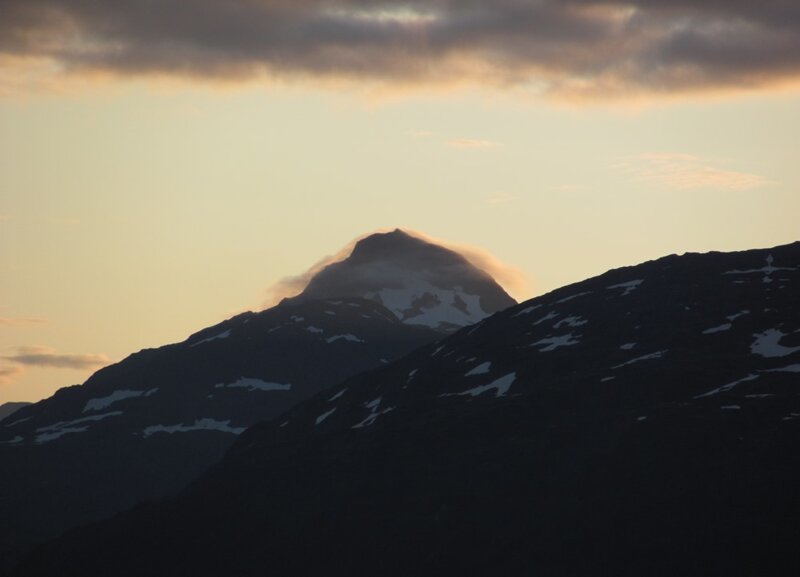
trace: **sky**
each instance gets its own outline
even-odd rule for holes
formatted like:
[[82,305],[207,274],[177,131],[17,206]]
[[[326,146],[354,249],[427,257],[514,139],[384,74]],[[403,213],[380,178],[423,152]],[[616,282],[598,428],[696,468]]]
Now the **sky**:
[[181,341],[192,333],[245,310],[267,307],[271,288],[372,230],[401,227],[485,251],[510,267],[506,287],[519,301],[606,271],[675,253],[767,247],[800,240],[800,84],[800,4],[792,0],[633,0],[613,3],[590,0],[431,0],[425,3],[366,0],[217,0],[88,2],[84,0],[1,0],[0,5],[0,402],[41,399],[140,349]]

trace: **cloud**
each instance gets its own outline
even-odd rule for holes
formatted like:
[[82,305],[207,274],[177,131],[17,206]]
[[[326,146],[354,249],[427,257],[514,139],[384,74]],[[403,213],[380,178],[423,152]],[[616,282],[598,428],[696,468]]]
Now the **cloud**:
[[405,85],[409,83],[495,85],[515,84],[550,93],[630,96],[633,92],[662,93],[691,90],[759,88],[782,82],[796,82],[800,73],[800,3],[793,0],[394,0],[188,0],[156,3],[131,0],[92,3],[86,0],[0,0],[0,61],[23,63],[39,75],[79,72],[98,72],[131,75],[153,74],[206,79],[235,80],[268,76],[320,79],[343,79]]
[[528,299],[532,296],[528,277],[520,268],[507,264],[486,250],[472,245],[444,240],[416,231],[403,229],[407,232],[433,243],[442,245],[462,255],[475,266],[491,275],[510,295],[520,302]]
[[45,319],[35,318],[18,318],[0,317],[0,327],[23,327],[40,325],[48,323]]
[[481,149],[500,147],[502,144],[498,142],[488,140],[476,139],[454,139],[447,142],[448,146],[460,149]]
[[[526,276],[520,269],[502,262],[487,251],[474,246],[447,241],[404,227],[403,231],[428,242],[439,245],[459,253],[475,266],[491,275],[511,296],[520,301],[530,298],[529,284]],[[351,241],[335,254],[321,259],[305,272],[299,275],[288,277],[279,281],[267,289],[267,298],[264,303],[265,307],[273,306],[285,298],[296,296],[304,290],[313,277],[330,264],[344,260],[350,255],[358,241],[377,233],[391,232],[395,228],[382,228],[359,236]]]
[[[289,276],[281,279],[266,289],[266,296],[263,306],[268,308],[277,304],[285,298],[293,297],[302,292],[312,278],[323,269],[329,265],[343,260],[349,256],[357,242],[373,233],[367,233],[356,238],[347,243],[344,247],[332,255],[325,256],[314,264],[307,270],[299,275]],[[385,232],[390,229],[380,229],[374,232]]]
[[701,189],[699,188],[726,190],[746,190],[761,187],[771,181],[759,175],[717,167],[709,161],[688,154],[670,153],[647,153],[636,156],[633,160],[622,163],[617,167],[640,181],[660,184],[678,190]]
[[35,346],[31,347],[17,347],[17,354],[4,356],[4,359],[17,365],[82,370],[87,370],[100,368],[111,363],[110,359],[104,355],[94,354],[67,354],[59,353],[48,347]]
[[25,372],[24,367],[17,365],[10,365],[5,367],[0,367],[0,385],[4,385],[8,384],[14,380],[18,376],[19,376]]

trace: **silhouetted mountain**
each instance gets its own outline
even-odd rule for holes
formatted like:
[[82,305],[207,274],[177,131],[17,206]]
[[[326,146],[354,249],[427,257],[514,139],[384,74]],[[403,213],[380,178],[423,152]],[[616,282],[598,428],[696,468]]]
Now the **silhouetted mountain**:
[[32,404],[27,402],[7,402],[0,405],[0,421],[1,421],[14,413],[18,410],[27,405]]
[[160,574],[211,575],[606,575],[793,575],[797,561],[800,465],[800,243],[767,250],[676,256],[610,272],[518,305],[376,371],[360,374],[240,436],[223,461],[175,498],[142,506],[108,521],[73,532],[33,553],[15,575],[143,575],[157,567]]
[[352,297],[356,296],[375,301],[390,309],[404,323],[425,326],[439,330],[450,331],[472,324],[496,312],[517,304],[490,275],[476,267],[458,253],[396,229],[392,232],[374,234],[359,241],[346,259],[327,266],[313,277],[303,292],[292,300]]
[[84,385],[60,389],[53,397],[23,408],[0,424],[0,558],[16,547],[59,534],[62,530],[111,515],[142,500],[164,496],[176,491],[220,459],[239,433],[257,421],[276,416],[294,404],[354,374],[375,368],[441,336],[432,330],[401,324],[386,308],[361,298],[285,304],[260,313],[246,313],[195,334],[184,342],[141,352],[95,373]]

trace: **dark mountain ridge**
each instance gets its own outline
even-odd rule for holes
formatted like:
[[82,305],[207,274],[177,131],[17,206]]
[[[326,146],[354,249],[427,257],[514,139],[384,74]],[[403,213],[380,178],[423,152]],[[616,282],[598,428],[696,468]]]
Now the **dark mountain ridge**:
[[223,461],[173,499],[144,505],[106,522],[75,531],[35,551],[13,575],[137,575],[156,565],[163,573],[260,575],[265,573],[398,575],[444,573],[539,575],[759,575],[792,573],[797,562],[800,460],[800,243],[762,250],[673,256],[607,273],[520,304],[386,366],[360,374],[241,435]]

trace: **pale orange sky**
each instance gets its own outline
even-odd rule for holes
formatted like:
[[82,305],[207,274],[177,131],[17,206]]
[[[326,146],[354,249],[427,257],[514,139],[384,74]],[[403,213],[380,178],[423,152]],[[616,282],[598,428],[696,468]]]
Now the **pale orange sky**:
[[[310,51],[276,79],[228,64],[241,73],[220,76],[204,68],[193,69],[190,82],[168,62],[146,62],[155,70],[130,70],[113,61],[90,71],[40,48],[23,57],[0,53],[0,401],[43,399],[61,386],[82,382],[98,366],[142,349],[182,340],[194,331],[265,302],[267,288],[283,277],[297,274],[358,236],[379,228],[409,227],[448,241],[480,247],[523,272],[529,284],[514,295],[523,299],[619,266],[686,251],[734,250],[788,243],[800,239],[800,149],[797,145],[800,105],[791,62],[772,69],[766,59],[763,74],[730,66],[707,82],[665,76],[642,83],[619,67],[579,78],[566,56],[548,68],[538,60],[549,47],[536,44],[521,64],[506,58],[494,68],[483,50],[461,44],[459,61],[430,60],[438,75],[422,78],[399,67],[384,75],[371,60],[355,75],[351,61],[332,63],[339,75],[320,74]],[[446,13],[425,16],[415,11],[338,15],[382,31],[429,26],[456,16]],[[588,21],[612,41],[616,28],[636,21],[631,11],[578,14],[584,26]],[[484,40],[501,51],[515,49],[503,36]],[[658,28],[645,17],[640,32],[643,43]],[[134,43],[130,54],[141,66],[149,54]],[[84,14],[87,38],[103,23]],[[601,32],[588,36],[584,61]],[[645,66],[642,54],[630,54],[637,65]],[[604,51],[608,63],[619,56]]]

